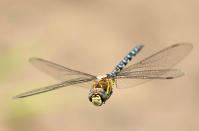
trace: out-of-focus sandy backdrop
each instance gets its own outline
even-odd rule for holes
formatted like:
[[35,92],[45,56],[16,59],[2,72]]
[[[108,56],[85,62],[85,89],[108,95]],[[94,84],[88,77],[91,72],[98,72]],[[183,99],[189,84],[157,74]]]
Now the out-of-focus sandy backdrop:
[[[0,3],[0,131],[75,131],[79,130],[86,131],[107,131],[121,131],[119,130],[131,131],[199,131],[199,78],[198,63],[199,53],[198,45],[199,41],[199,0],[99,0],[28,0],[30,1],[22,0],[1,0]],[[15,100],[10,98],[19,93],[33,89],[56,83],[57,81],[34,68],[28,61],[29,58],[34,56],[44,58],[68,67],[74,69],[97,75],[109,73],[130,49],[139,44],[144,44],[146,48],[134,59],[137,61],[152,53],[177,42],[189,42],[193,43],[194,47],[193,51],[181,62],[176,66],[185,72],[186,76],[172,80],[155,80],[137,87],[123,90],[115,89],[111,98],[103,107],[95,107],[89,102],[87,97],[89,90],[83,88],[73,87],[69,87],[25,99]]]

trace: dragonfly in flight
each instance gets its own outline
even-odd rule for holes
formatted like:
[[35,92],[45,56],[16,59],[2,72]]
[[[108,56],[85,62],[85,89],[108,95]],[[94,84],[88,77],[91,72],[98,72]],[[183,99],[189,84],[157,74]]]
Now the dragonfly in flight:
[[[40,58],[31,58],[30,61],[35,67],[51,76],[60,81],[60,83],[29,91],[15,96],[14,98],[22,98],[39,94],[69,86],[74,85],[80,86],[86,83],[93,82],[91,86],[90,91],[88,97],[90,102],[97,106],[101,106],[109,99],[113,92],[113,87],[120,88],[132,87],[136,85],[141,84],[147,80],[160,79],[171,79],[183,76],[183,72],[181,70],[171,68],[174,66],[184,58],[193,48],[192,44],[186,43],[178,43],[163,49],[144,59],[139,62],[133,64],[129,63],[131,60],[133,58],[141,51],[144,46],[140,45],[137,46],[126,55],[114,69],[111,73],[101,76],[96,76],[86,73],[71,69]],[[130,86],[123,86],[119,84],[126,84],[127,82]]]

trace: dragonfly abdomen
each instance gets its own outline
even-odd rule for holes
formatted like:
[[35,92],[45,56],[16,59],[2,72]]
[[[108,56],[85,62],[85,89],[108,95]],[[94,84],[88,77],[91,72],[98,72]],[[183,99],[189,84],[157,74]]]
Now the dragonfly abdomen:
[[109,75],[113,77],[116,77],[117,74],[130,62],[132,58],[136,56],[138,52],[142,49],[143,45],[141,45],[136,47],[128,53],[123,59],[114,69]]

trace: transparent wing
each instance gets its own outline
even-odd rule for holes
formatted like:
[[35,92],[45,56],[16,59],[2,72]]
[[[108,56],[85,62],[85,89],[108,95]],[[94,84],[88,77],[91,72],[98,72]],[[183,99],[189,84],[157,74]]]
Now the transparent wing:
[[184,75],[184,73],[177,69],[164,69],[160,70],[149,70],[137,71],[124,74],[124,76],[118,76],[116,82],[116,87],[119,88],[128,88],[140,85],[141,84],[148,82],[149,80],[158,79],[171,79],[179,77]]
[[118,88],[126,88],[124,87],[120,87],[120,79],[128,78],[129,80],[127,81],[135,81],[131,79],[142,79],[140,80],[136,80],[137,82],[131,84],[130,87],[141,84],[145,82],[150,79],[169,79],[178,77],[183,75],[183,74],[180,70],[172,69],[171,68],[179,62],[190,52],[193,47],[192,44],[184,43],[180,43],[168,47],[154,54],[135,64],[129,66],[123,69],[117,76],[118,80],[117,79]]
[[92,75],[78,71],[70,69],[60,65],[54,63],[40,58],[31,58],[30,61],[30,63],[40,70],[53,77],[54,78],[63,82],[64,81],[73,80],[71,79],[79,78],[92,79],[96,79],[96,77]]
[[86,79],[79,78],[71,80],[56,84],[41,88],[32,90],[18,95],[12,98],[22,98],[35,95],[43,93],[57,89],[64,87],[66,87],[72,85],[83,83],[84,83],[94,80],[92,79]]
[[191,50],[193,46],[191,45],[193,44],[187,44],[183,43],[181,44],[177,44],[170,46],[169,47],[162,50],[152,55],[137,63],[129,66],[123,69],[123,70],[118,74],[121,75],[126,72],[129,72],[143,70],[152,70],[165,69],[169,69],[175,65],[185,57]]
[[171,79],[185,75],[184,74],[183,72],[177,69],[162,69],[160,70],[147,70],[139,71],[127,72],[122,75],[124,76],[119,76],[116,78],[126,78],[141,79]]

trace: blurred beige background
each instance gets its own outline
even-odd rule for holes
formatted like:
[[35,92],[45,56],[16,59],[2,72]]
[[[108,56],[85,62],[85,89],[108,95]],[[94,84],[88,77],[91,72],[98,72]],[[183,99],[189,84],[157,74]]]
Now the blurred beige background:
[[[123,130],[128,131],[199,131],[199,106],[198,102],[199,98],[199,77],[198,65],[199,51],[198,47],[199,39],[199,1],[195,0],[169,0],[165,1],[161,0],[90,0],[45,0],[41,1],[37,0],[12,0],[1,0],[0,3],[0,130],[3,131],[75,131],[79,130],[86,131],[119,131]],[[31,57],[40,57],[68,67],[74,69],[97,75],[109,73],[118,62],[135,46],[139,44],[144,44],[146,48],[133,60],[137,61],[161,49],[178,42],[193,42],[194,48],[190,55],[176,66],[183,70],[186,75],[180,78],[172,80],[155,80],[137,87],[123,90],[115,89],[113,94],[109,101],[102,107],[95,107],[89,102],[87,97],[89,90],[76,87],[69,87],[25,99],[15,100],[10,98],[19,93],[33,89],[56,83],[57,81],[34,68],[27,60]]]

